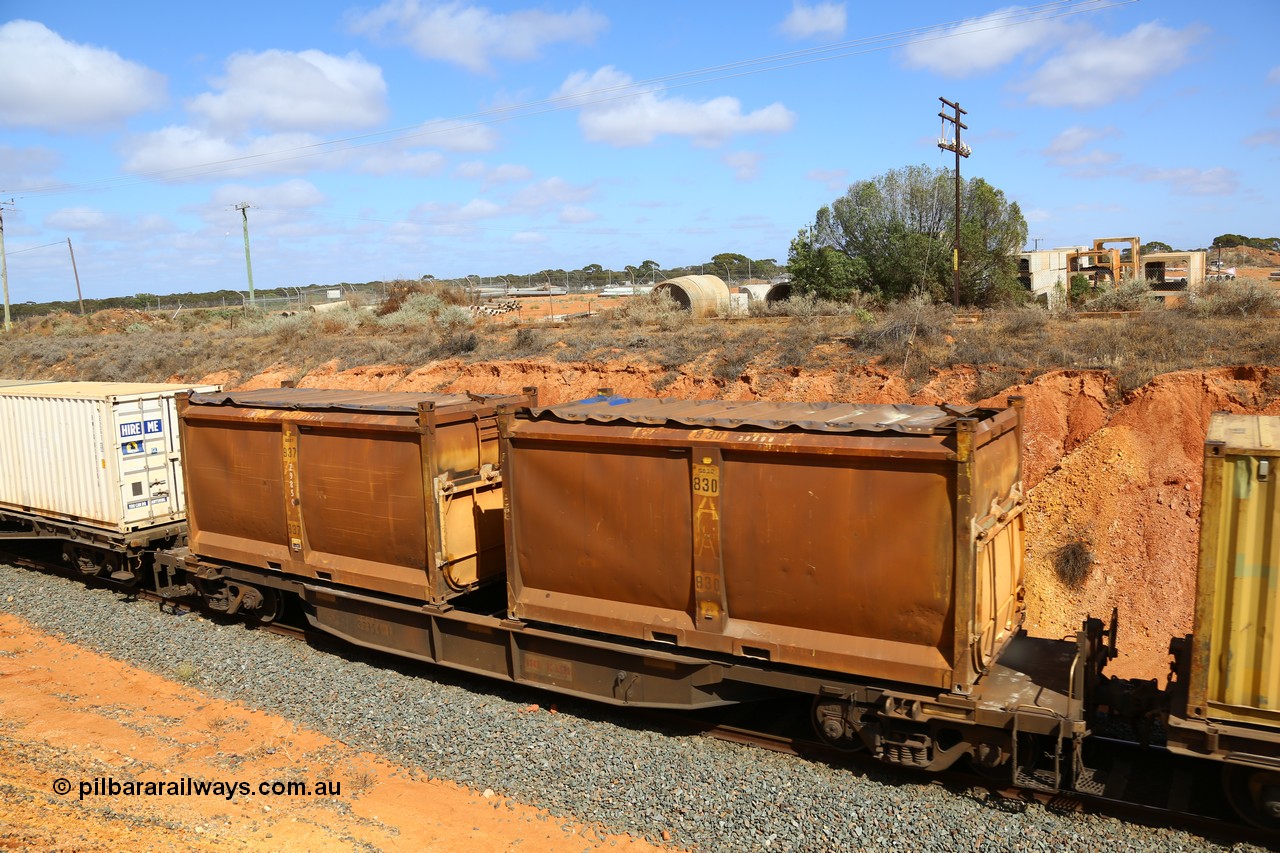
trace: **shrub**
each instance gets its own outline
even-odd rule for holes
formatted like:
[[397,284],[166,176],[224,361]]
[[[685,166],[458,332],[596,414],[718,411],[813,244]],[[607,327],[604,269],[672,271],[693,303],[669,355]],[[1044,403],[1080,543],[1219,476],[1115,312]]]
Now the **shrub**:
[[608,313],[614,328],[621,328],[626,325],[656,325],[664,331],[670,331],[683,326],[690,318],[689,313],[683,310],[666,291],[652,291],[644,295],[631,297]]
[[1208,281],[1200,292],[1199,298],[1187,304],[1188,310],[1194,313],[1212,316],[1255,316],[1280,309],[1280,299],[1274,291],[1250,281]]
[[996,313],[992,317],[1003,334],[1014,336],[1022,336],[1032,334],[1042,334],[1048,323],[1049,315],[1044,309],[1033,306],[1023,306]]
[[1078,588],[1084,583],[1094,564],[1093,543],[1087,534],[1077,532],[1070,535],[1067,541],[1053,551],[1051,557],[1055,572],[1062,583],[1071,588]]
[[546,345],[543,334],[540,330],[529,328],[520,328],[516,333],[513,343],[513,350],[518,354],[526,355],[542,350]]
[[1085,302],[1084,307],[1091,311],[1130,311],[1143,310],[1152,306],[1151,294],[1151,283],[1144,279],[1133,278],[1124,280],[1117,288],[1105,289],[1098,295]]
[[936,341],[944,338],[954,319],[951,308],[933,304],[923,297],[899,302],[890,303],[874,325],[854,332],[853,337],[857,345],[883,355],[901,355],[907,345]]
[[975,402],[988,398],[1017,384],[1021,381],[1022,377],[1016,370],[1006,367],[991,366],[979,370],[974,387],[970,393],[970,401]]
[[809,293],[794,294],[791,298],[770,303],[755,301],[749,303],[749,315],[756,317],[777,317],[854,316],[862,322],[869,323],[875,321],[870,309],[877,306],[876,300],[867,294],[855,290],[848,298],[840,300],[825,299]]
[[458,305],[451,304],[442,306],[436,313],[436,318],[440,325],[448,329],[453,329],[473,326],[475,322],[474,314],[466,308]]

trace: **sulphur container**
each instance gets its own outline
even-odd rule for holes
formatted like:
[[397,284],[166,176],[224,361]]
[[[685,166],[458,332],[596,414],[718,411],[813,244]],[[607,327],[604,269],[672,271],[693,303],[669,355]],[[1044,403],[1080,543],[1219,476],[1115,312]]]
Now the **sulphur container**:
[[1280,545],[1276,544],[1280,529],[1280,417],[1216,413],[1212,415],[1206,440],[1198,573],[1188,688],[1188,716],[1273,726],[1280,721]]
[[193,395],[179,402],[189,501],[190,550],[196,558],[251,567],[439,605],[504,573],[502,500],[495,404],[534,402],[533,392],[518,397],[283,388]]
[[575,403],[503,412],[504,483],[507,504],[509,611],[517,619],[754,659],[966,692],[1020,626],[1023,548],[1020,402],[1008,409],[845,404],[644,400],[602,396]]

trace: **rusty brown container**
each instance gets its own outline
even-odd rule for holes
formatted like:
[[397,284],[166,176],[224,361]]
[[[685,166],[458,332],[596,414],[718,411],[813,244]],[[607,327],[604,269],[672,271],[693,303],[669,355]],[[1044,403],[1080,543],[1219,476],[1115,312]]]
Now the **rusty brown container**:
[[877,405],[634,400],[602,396],[562,406],[502,411],[503,467],[507,507],[509,603],[512,618],[966,693],[1022,623],[1021,400],[1006,410]]
[[193,394],[179,401],[192,554],[198,558],[259,568],[439,604],[504,572],[501,482],[495,405],[534,402],[536,396],[494,397],[283,388],[267,390]]

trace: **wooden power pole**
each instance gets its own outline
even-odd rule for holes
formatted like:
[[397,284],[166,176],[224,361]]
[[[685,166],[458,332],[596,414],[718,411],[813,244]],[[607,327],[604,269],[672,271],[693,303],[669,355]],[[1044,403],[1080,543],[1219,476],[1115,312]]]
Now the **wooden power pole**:
[[234,207],[242,213],[243,221],[243,231],[247,274],[249,294],[249,304],[251,307],[255,305],[254,290],[250,253],[249,232],[248,228],[247,211],[251,205],[246,202],[242,202]]
[[3,286],[3,328],[6,333],[10,331],[11,327],[10,305],[7,267],[7,263],[4,248],[3,203],[0,203],[0,280]]
[[[949,116],[945,111],[938,113],[943,121],[944,132],[943,137],[939,139],[938,148],[955,152],[955,206],[953,260],[953,306],[958,308],[960,304],[960,268],[961,186],[960,163],[961,157],[968,158],[972,149],[961,141],[961,131],[968,128],[960,118],[968,113],[961,108],[958,102],[952,102],[942,97],[938,97],[941,102],[955,111]],[[954,129],[954,137],[948,141],[945,134],[945,122],[950,122]]]
[[80,282],[73,249],[70,237],[67,237],[67,243],[73,268],[73,274],[75,279],[80,313],[83,316],[85,312]]

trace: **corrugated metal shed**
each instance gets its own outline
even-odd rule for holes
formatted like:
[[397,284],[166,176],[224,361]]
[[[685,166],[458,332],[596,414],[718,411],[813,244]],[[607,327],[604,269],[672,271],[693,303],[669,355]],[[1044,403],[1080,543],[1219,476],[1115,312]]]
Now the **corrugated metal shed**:
[[219,405],[304,411],[365,411],[395,413],[416,413],[420,403],[432,403],[439,407],[460,405],[494,399],[502,395],[437,394],[410,392],[384,392],[298,388],[277,388],[256,390],[193,394],[190,402],[199,405]]
[[530,409],[533,419],[552,418],[564,421],[648,425],[678,424],[695,427],[781,430],[797,428],[809,431],[849,433],[894,431],[902,433],[930,435],[950,429],[958,417],[983,417],[991,412],[973,407],[941,407],[906,405],[875,405],[831,402],[801,403],[754,401],[692,401],[672,399],[635,399],[603,395],[571,403]]

